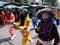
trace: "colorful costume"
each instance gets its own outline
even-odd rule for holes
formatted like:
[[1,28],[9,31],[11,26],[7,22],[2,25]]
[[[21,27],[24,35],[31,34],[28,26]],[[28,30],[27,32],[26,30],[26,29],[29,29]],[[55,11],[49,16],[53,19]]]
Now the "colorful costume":
[[33,12],[32,15],[32,22],[34,29],[37,25],[37,21],[36,16],[36,12]]
[[[50,43],[50,45],[53,44],[52,42],[54,41],[54,45],[55,43],[57,45],[57,44],[59,41],[59,37],[56,26],[51,22],[49,20],[48,22],[44,24],[43,22],[38,24],[39,29],[38,27],[36,30],[36,31],[38,35],[38,40],[41,40],[39,42],[41,43],[39,44],[48,45],[48,43]],[[44,42],[48,42],[47,44],[43,43]],[[55,41],[53,40],[55,39]],[[47,24],[47,25],[46,26],[46,24]],[[38,45],[38,44],[37,43],[37,45]]]
[[[23,21],[19,20],[21,21],[15,26],[20,30],[21,30],[22,38],[22,45],[26,45],[27,40],[28,41],[31,41],[32,40],[30,36],[30,20],[28,16],[27,15],[24,19],[22,18]],[[21,17],[22,17],[22,16],[21,15]],[[23,17],[24,17],[24,16],[23,15]]]
[[60,25],[59,20],[60,22],[60,12],[59,10],[56,14],[56,19],[57,25]]
[[7,25],[6,24],[6,20],[7,22],[6,17],[6,16],[3,10],[2,13],[2,17],[1,15],[2,19],[3,26]]
[[13,39],[16,35],[14,31],[14,27],[13,23],[15,20],[15,18],[13,14],[11,14],[11,16],[10,14],[8,18],[10,19],[7,20],[10,25],[9,26],[9,32],[12,37],[10,38]]
[[[50,12],[53,10],[48,10],[51,8],[46,9],[48,8],[40,10],[38,14],[36,15],[41,16],[39,18],[41,17],[42,21],[41,19],[41,23],[40,21],[36,29],[37,30],[35,30],[38,35],[38,39],[36,45],[57,45],[59,42],[59,35],[58,34],[56,25],[51,21],[50,16],[52,16],[51,14],[53,14],[53,12]],[[42,15],[40,15],[40,14],[41,14]],[[53,17],[51,17],[51,18],[52,18]]]

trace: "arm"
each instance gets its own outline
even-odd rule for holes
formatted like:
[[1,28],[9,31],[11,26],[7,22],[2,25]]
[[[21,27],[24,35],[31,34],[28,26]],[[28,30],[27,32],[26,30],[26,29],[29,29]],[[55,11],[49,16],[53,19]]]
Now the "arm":
[[40,29],[40,23],[39,21],[37,28],[36,26],[35,32],[38,33]]
[[13,22],[15,21],[15,17],[14,14],[11,14],[10,16],[10,20],[8,21]]
[[24,26],[19,26],[18,29],[23,30],[30,30],[30,19],[26,17],[25,19]]
[[27,31],[30,31],[30,18],[27,18],[27,21],[25,25],[26,25]]
[[53,34],[55,39],[54,44],[55,45],[57,45],[59,42],[59,35],[57,29],[58,28],[54,25],[53,32],[55,33]]
[[19,22],[15,23],[17,22],[13,22],[15,28],[18,28],[20,25],[20,20]]

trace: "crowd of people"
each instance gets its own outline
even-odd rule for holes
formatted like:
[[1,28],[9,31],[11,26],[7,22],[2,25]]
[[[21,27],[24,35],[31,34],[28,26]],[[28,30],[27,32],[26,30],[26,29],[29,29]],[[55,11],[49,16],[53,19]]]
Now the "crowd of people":
[[[3,9],[1,10],[0,15],[1,18],[0,18],[0,21],[2,21],[2,24],[4,28],[6,25],[9,24],[8,28],[9,27],[9,32],[11,36],[11,40],[14,39],[15,36],[16,36],[15,32],[14,32],[14,28],[20,29],[19,30],[21,30],[21,34],[22,34],[22,45],[26,45],[27,41],[29,41],[29,42],[33,42],[32,38],[30,37],[30,29],[31,27],[30,27],[30,22],[32,18],[32,24],[33,24],[34,29],[38,35],[38,39],[36,45],[52,45],[53,44],[53,45],[57,45],[59,41],[59,34],[58,34],[56,25],[53,23],[52,18],[54,20],[55,19],[53,15],[56,15],[50,12],[43,11],[41,13],[39,13],[36,15],[36,10],[35,9],[32,11],[31,15],[30,15],[30,12],[27,11],[26,9],[23,9],[21,10],[21,9]],[[38,22],[38,20],[37,17],[41,20]],[[37,15],[41,15],[40,17],[38,16]],[[48,9],[50,9],[49,7]],[[29,16],[31,16],[31,18]],[[40,19],[41,16],[41,19]],[[38,11],[39,12],[39,11]],[[17,23],[16,22],[17,22]]]

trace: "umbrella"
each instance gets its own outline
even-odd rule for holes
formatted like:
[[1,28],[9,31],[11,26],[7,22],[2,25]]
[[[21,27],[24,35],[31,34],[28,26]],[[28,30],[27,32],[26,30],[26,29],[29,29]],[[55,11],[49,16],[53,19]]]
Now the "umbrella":
[[30,5],[33,7],[37,7],[39,5]]
[[20,9],[25,9],[30,7],[28,6],[23,6],[25,5],[17,7]]
[[0,1],[0,6],[4,6],[2,5],[9,3],[7,2]]
[[[38,11],[36,14],[36,17],[39,19],[42,17],[42,14],[47,13],[49,14],[49,16],[52,16],[52,13],[53,15],[56,15],[54,14],[55,10],[52,9],[50,8],[45,8]],[[51,14],[51,15],[50,15]]]
[[26,9],[21,9],[24,11],[28,12],[28,10]]
[[14,8],[18,8],[18,6],[12,5],[7,5],[9,6],[4,6],[4,8],[10,8],[8,9]]

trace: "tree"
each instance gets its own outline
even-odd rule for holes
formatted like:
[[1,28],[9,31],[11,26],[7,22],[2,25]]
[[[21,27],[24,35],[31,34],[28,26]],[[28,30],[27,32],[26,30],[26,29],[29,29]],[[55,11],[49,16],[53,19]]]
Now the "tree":
[[46,5],[50,5],[56,7],[57,5],[57,0],[46,0],[44,1],[48,4]]
[[15,0],[16,2],[21,3],[27,3],[27,0]]
[[20,1],[21,0],[16,0],[14,1],[19,3]]
[[42,2],[43,5],[45,1],[45,0],[41,0]]

